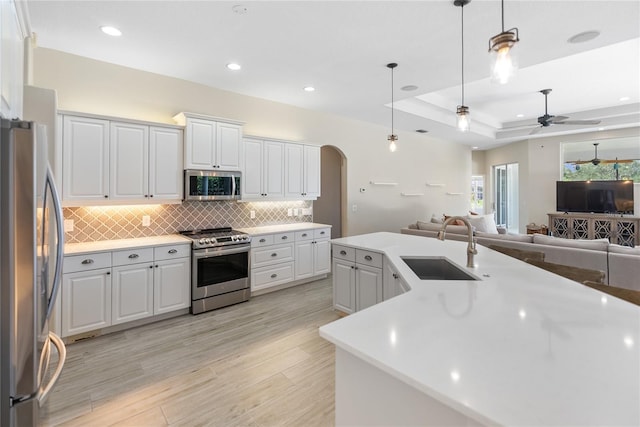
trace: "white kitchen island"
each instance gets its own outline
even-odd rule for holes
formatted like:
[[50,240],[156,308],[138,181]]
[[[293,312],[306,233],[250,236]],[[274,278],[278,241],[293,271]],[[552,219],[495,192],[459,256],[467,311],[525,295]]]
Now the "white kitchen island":
[[462,267],[466,265],[466,243],[390,233],[375,233],[333,240],[337,245],[382,252],[412,289],[408,292],[321,327],[320,335],[336,345],[336,425],[526,425],[531,426],[640,425],[640,307],[479,246],[475,269],[463,268],[480,279],[476,281],[420,280],[402,260],[403,256],[443,256]]

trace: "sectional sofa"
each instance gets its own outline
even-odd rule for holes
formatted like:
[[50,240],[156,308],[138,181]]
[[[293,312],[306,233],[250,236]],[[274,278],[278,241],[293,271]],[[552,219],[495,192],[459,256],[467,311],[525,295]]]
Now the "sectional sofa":
[[[606,273],[605,283],[613,286],[640,291],[640,247],[626,247],[609,243],[607,239],[587,240],[575,240],[559,238],[538,234],[529,235],[500,233],[491,233],[476,231],[475,235],[478,244],[484,246],[494,245],[529,251],[543,252],[548,262],[602,271]],[[442,225],[420,221],[401,229],[401,233],[435,238]],[[467,227],[459,225],[448,225],[445,239],[467,241]]]

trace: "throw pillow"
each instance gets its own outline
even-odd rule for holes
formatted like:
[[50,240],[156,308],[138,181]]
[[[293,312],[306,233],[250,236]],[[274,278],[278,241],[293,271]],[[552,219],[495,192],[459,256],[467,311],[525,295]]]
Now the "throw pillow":
[[[459,220],[455,220],[450,224],[455,225],[465,225],[463,221]],[[444,221],[443,222],[450,218],[452,216],[450,215],[443,214]]]
[[492,214],[488,214],[486,215],[479,215],[469,216],[468,219],[472,226],[475,227],[476,231],[488,233],[493,234],[499,234]]
[[555,246],[569,247],[603,251],[607,251],[609,244],[608,239],[571,239],[559,238],[551,236],[548,236],[536,233],[533,240],[534,244],[541,244]]
[[633,247],[620,245],[616,244],[610,244],[607,250],[611,253],[627,254],[632,255],[640,255],[640,246]]
[[437,224],[441,224],[445,221],[441,218],[443,217],[436,217],[435,214],[432,214],[430,222],[433,223]]

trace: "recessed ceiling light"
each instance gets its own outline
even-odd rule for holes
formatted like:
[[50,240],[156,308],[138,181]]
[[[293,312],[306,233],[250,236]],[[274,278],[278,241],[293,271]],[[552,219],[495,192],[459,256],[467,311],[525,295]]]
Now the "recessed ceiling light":
[[407,85],[402,87],[401,86],[401,90],[406,91],[413,91],[419,88],[415,85]]
[[315,88],[312,86],[307,86],[302,89],[307,92],[311,92],[315,91]]
[[225,66],[230,70],[235,71],[236,71],[240,70],[242,68],[240,64],[234,63],[230,63]]
[[122,32],[118,29],[114,27],[110,26],[101,26],[100,28],[102,32],[108,35],[113,36],[121,36],[122,34]]
[[604,127],[600,127],[599,126],[598,131],[602,131],[606,129]]
[[428,130],[422,129],[417,129],[416,132],[419,133],[423,133],[421,134],[428,133]]
[[568,41],[570,43],[581,43],[589,41],[594,39],[600,35],[600,32],[595,30],[590,30],[592,31],[587,31],[580,33],[577,34],[569,38]]
[[521,118],[524,117],[524,114],[517,114],[516,116],[517,118]]
[[476,150],[480,147],[476,146],[472,146],[472,148],[471,146],[472,150]]
[[626,96],[619,98],[619,101],[623,102],[626,101],[630,100],[630,97]]

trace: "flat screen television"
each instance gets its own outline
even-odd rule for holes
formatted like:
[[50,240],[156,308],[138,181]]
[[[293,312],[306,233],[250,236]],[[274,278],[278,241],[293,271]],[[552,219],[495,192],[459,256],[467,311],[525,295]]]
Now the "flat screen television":
[[629,180],[623,181],[557,181],[557,211],[562,212],[614,213],[621,214],[634,214],[634,200],[633,181]]

